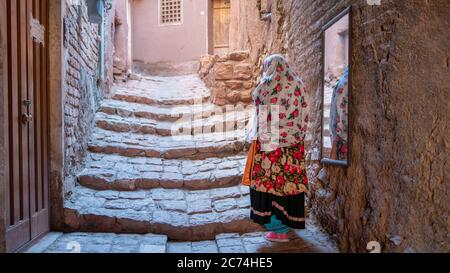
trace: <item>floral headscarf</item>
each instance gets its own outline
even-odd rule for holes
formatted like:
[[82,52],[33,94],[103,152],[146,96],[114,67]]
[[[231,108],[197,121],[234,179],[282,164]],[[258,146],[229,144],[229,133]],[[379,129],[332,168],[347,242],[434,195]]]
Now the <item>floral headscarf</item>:
[[253,138],[258,138],[262,145],[262,151],[273,151],[280,147],[287,147],[298,143],[304,139],[307,128],[308,121],[306,95],[306,89],[301,78],[296,73],[292,71],[285,58],[280,55],[272,55],[265,59],[263,66],[263,77],[253,94],[253,98],[256,108],[257,121],[255,123]]

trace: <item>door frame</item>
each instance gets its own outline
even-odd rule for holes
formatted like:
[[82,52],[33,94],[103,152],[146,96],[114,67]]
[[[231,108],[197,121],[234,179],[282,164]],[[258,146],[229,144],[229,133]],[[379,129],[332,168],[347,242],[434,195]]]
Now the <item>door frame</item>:
[[66,8],[66,1],[57,1],[49,0],[49,28],[48,32],[49,38],[49,43],[48,47],[49,51],[48,58],[49,69],[48,82],[48,112],[49,124],[48,129],[49,145],[49,171],[50,223],[50,231],[63,231],[64,195],[64,145],[65,141],[64,130],[64,117],[65,91],[64,76],[65,70],[64,61],[65,55],[63,43],[64,38],[64,19]]
[[[48,146],[48,186],[50,230],[58,231],[63,229],[64,173],[64,128],[63,109],[65,92],[63,77],[65,69],[63,59],[64,59],[63,40],[63,20],[66,8],[66,1],[55,1],[49,0],[48,7],[48,29],[46,32],[48,44],[46,45],[47,51],[47,62],[48,66],[47,85],[47,122],[48,126],[47,130]],[[7,27],[6,1],[0,1],[0,90],[2,91],[0,95],[0,253],[6,251],[6,196],[6,181],[9,181],[9,161],[7,157],[8,151],[8,136],[9,132],[8,123],[8,96],[6,80],[8,76],[7,71],[7,36],[6,38]]]
[[6,55],[7,40],[6,33],[7,28],[6,24],[7,20],[6,7],[6,1],[0,1],[0,78],[0,88],[1,92],[0,97],[0,159],[0,181],[1,185],[0,190],[0,242],[0,252],[6,252],[6,223],[5,218],[6,207],[5,200],[6,188],[5,181],[8,181],[9,174],[7,170],[9,169],[8,162],[6,158],[8,151],[8,139],[7,116],[8,110],[7,95],[6,97],[7,91],[5,83],[6,79],[5,75],[7,70]]

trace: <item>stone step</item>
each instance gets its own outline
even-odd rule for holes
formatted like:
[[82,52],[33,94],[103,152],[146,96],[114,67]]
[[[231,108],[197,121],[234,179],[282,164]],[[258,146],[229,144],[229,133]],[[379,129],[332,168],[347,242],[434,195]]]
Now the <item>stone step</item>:
[[113,88],[113,99],[136,103],[151,105],[180,105],[207,102],[210,98],[210,92],[198,75],[184,75],[186,76],[163,77],[146,77],[139,80],[132,80],[122,84],[116,84]]
[[263,228],[252,222],[249,217],[250,213],[249,187],[238,186],[218,189],[195,191],[190,191],[178,189],[155,189],[143,191],[128,192],[110,191],[98,191],[79,186],[73,190],[71,196],[65,201],[64,222],[66,231],[133,233],[145,234],[150,233],[167,235],[170,240],[189,241],[214,240],[216,235],[223,233],[245,233],[259,231]]
[[114,100],[108,99],[110,100],[103,100],[99,108],[98,112],[113,115],[117,115],[126,118],[143,118],[158,121],[175,122],[185,117],[195,119],[207,118],[216,115],[221,115],[230,111],[239,112],[252,112],[254,107],[250,105],[238,104],[230,109],[226,107],[220,107],[211,103],[195,104],[175,106],[152,106],[143,104],[126,102],[127,101]]
[[180,105],[192,104],[199,103],[208,102],[210,98],[209,96],[200,97],[172,99],[155,99],[147,96],[143,96],[140,92],[130,92],[127,90],[129,92],[120,92],[125,90],[121,90],[113,94],[112,99],[135,103],[145,104],[150,105],[163,105],[167,106]]
[[140,157],[132,158],[116,155],[91,153],[86,156],[86,167],[78,176],[79,183],[83,186],[98,190],[110,190],[129,191],[158,188],[182,188],[192,190],[199,190],[225,187],[238,185],[241,181],[245,166],[246,159],[245,155],[236,156],[221,158],[210,158],[203,160],[169,160],[157,158],[152,158]]
[[[87,253],[91,254],[96,253],[118,253],[122,254],[129,253],[166,253],[168,241],[166,235],[148,234],[125,234],[103,233],[91,233],[75,232],[71,233],[53,232],[49,232],[35,244],[24,252],[27,253]],[[74,244],[77,248],[73,248]]]
[[90,151],[96,153],[117,154],[129,157],[155,157],[169,159],[177,159],[181,158],[188,159],[204,159],[212,157],[224,157],[238,154],[244,150],[246,130],[236,130],[231,132],[219,133],[202,134],[191,136],[184,135],[167,137],[155,135],[148,135],[126,132],[119,132],[107,131],[99,128],[95,128],[88,146]]
[[169,136],[179,134],[192,135],[203,132],[230,131],[236,130],[239,128],[245,128],[248,124],[251,114],[249,110],[245,111],[233,111],[220,115],[215,115],[205,118],[196,118],[189,116],[183,118],[176,122],[171,122],[157,121],[152,119],[131,117],[124,117],[117,115],[108,114],[101,112],[97,113],[95,120],[96,126],[102,129],[119,132],[130,132],[144,134],[155,134],[163,136]]
[[90,233],[76,232],[72,233],[50,232],[40,239],[31,247],[26,250],[25,253],[73,253],[74,249],[70,247],[75,242],[80,247],[74,251],[81,253],[169,253],[188,254],[192,253],[197,254],[220,253],[230,254],[233,253],[339,253],[335,243],[330,237],[322,232],[316,226],[309,224],[305,230],[296,230],[289,233],[290,242],[282,244],[268,241],[265,237],[266,232],[255,232],[242,234],[230,233],[217,235],[214,240],[190,242],[169,241],[166,235],[148,234],[126,234],[104,233]]

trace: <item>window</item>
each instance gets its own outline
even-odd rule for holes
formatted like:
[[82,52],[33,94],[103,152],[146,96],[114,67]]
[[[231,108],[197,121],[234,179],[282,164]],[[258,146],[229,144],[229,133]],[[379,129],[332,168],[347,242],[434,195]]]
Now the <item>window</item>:
[[160,25],[164,26],[167,25],[181,25],[183,21],[183,0],[159,0],[159,19]]

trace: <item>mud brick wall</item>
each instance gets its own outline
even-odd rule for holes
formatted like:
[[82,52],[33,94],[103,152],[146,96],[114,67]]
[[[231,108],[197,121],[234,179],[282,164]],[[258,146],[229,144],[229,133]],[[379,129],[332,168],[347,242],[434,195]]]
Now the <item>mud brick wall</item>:
[[[381,0],[381,5],[370,6],[366,0],[283,0],[263,1],[264,5],[270,7],[273,14],[271,21],[260,21],[255,0],[243,1],[232,0],[232,50],[248,50],[256,71],[260,71],[263,58],[272,53],[283,53],[289,58],[292,65],[300,74],[311,91],[311,112],[312,120],[307,138],[310,185],[309,207],[312,214],[329,233],[335,234],[341,251],[365,252],[368,241],[379,241],[383,252],[450,251],[448,242],[450,206],[448,201],[449,191],[449,139],[448,130],[450,91],[449,78],[450,2],[445,0],[425,1],[415,0],[407,1]],[[346,169],[319,164],[320,141],[322,46],[320,28],[350,4],[353,10],[352,39],[352,89],[350,108],[350,167]]]
[[70,4],[74,1],[67,1],[64,20],[65,30],[63,42],[65,59],[64,58],[65,76],[64,83],[65,91],[64,115],[65,147],[65,156],[64,169],[65,173],[64,192],[68,192],[72,189],[76,182],[75,174],[80,166],[87,149],[87,144],[91,131],[95,112],[100,98],[99,71],[99,53],[100,49],[99,26],[89,22],[88,13],[85,1],[74,2],[78,4]]

